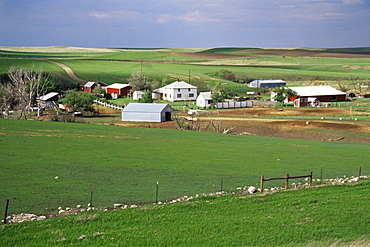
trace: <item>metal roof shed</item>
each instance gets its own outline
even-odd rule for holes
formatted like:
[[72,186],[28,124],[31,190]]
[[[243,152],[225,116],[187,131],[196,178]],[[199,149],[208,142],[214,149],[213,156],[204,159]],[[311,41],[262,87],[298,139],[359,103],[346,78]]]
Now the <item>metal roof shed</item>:
[[149,122],[156,122],[171,121],[171,116],[175,110],[168,104],[160,103],[129,103],[122,111],[122,121],[126,121]]

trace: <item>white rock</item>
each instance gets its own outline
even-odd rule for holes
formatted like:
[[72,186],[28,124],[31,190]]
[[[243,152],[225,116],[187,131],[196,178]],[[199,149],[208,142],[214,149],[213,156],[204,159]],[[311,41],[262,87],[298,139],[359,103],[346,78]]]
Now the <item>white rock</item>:
[[252,193],[256,192],[257,188],[253,186],[250,186],[247,191],[250,193]]
[[123,205],[119,203],[116,203],[115,205],[114,203],[114,207],[121,207]]

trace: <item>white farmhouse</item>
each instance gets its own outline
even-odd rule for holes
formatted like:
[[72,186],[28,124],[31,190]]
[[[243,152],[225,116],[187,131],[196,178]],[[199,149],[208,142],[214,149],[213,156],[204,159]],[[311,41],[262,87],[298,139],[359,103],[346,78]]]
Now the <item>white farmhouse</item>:
[[197,96],[197,87],[187,83],[183,81],[177,81],[170,84],[159,89],[154,90],[154,92],[160,94],[160,98],[164,100],[173,102],[178,101],[192,101],[196,100]]
[[199,107],[211,107],[212,99],[212,93],[210,92],[200,92],[196,100],[196,105]]

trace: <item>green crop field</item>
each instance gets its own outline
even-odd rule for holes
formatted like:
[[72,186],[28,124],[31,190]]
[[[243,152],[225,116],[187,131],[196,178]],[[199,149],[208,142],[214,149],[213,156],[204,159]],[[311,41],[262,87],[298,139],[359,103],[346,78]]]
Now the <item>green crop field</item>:
[[206,196],[172,204],[160,205],[151,205],[105,212],[96,210],[60,218],[47,219],[42,221],[4,225],[0,227],[0,241],[3,246],[153,246],[285,246],[298,247],[311,246],[315,247],[330,246],[368,246],[370,240],[369,207],[370,182],[361,179],[359,183],[346,185],[318,187],[289,191],[283,191],[262,196],[246,195]]
[[[227,82],[214,75],[222,69],[231,70],[238,78],[245,76],[251,79],[269,79],[273,78],[286,80],[290,85],[301,85],[327,83],[337,84],[338,82],[350,85],[360,83],[367,83],[370,77],[369,70],[370,58],[324,57],[318,57],[267,55],[248,53],[251,48],[226,48],[204,49],[103,49],[63,47],[39,47],[34,48],[0,47],[0,73],[6,73],[11,66],[41,67],[45,72],[50,72],[55,76],[67,75],[61,68],[44,60],[55,61],[69,66],[82,80],[99,80],[109,84],[116,82],[127,82],[132,72],[141,72],[153,79],[161,81],[165,76],[173,80],[180,79],[188,81],[194,78],[208,84],[212,84],[216,81]],[[345,54],[349,52],[368,52],[368,48],[355,49],[319,50],[325,52],[341,52]],[[235,83],[228,82],[229,88],[235,88]],[[312,49],[300,49],[304,51],[312,51]]]
[[[258,187],[260,175],[268,177],[283,176],[287,173],[294,175],[305,175],[312,171],[317,179],[323,170],[324,178],[330,178],[357,175],[357,169],[361,166],[365,175],[369,172],[368,161],[370,157],[369,146],[364,144],[310,141],[249,136],[226,135],[211,133],[158,129],[32,121],[0,120],[0,202],[10,198],[9,213],[31,212],[39,214],[44,213],[56,213],[58,207],[74,207],[79,204],[87,205],[93,192],[93,204],[98,207],[108,207],[116,203],[147,203],[156,201],[156,182],[159,182],[159,200],[168,200],[182,196],[216,192],[222,190],[235,192],[237,187],[253,185]],[[269,181],[266,186],[283,186],[283,182]]]

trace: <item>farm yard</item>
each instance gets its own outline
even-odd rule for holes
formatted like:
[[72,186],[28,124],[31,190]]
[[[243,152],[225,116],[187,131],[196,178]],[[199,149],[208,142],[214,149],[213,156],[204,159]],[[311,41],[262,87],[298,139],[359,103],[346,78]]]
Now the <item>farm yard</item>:
[[[30,213],[53,216],[67,207],[76,209],[77,205],[93,204],[95,210],[64,218],[48,219],[53,230],[44,228],[43,221],[1,226],[0,235],[8,245],[25,244],[37,231],[37,237],[50,245],[85,244],[93,240],[100,245],[123,244],[131,245],[140,238],[139,245],[206,245],[210,243],[225,245],[232,243],[250,246],[336,246],[344,246],[348,243],[365,247],[369,240],[366,204],[369,193],[369,181],[365,179],[351,185],[321,187],[320,176],[325,179],[356,176],[360,166],[364,175],[369,174],[370,112],[369,100],[364,97],[351,101],[341,102],[331,107],[309,108],[294,108],[290,106],[240,108],[236,109],[209,109],[195,112],[187,122],[194,131],[182,131],[175,120],[157,123],[121,122],[121,112],[95,105],[98,114],[88,113],[74,119],[74,123],[53,121],[52,112],[45,111],[42,116],[26,121],[0,118],[0,204],[10,199],[9,214]],[[55,78],[69,80],[77,85],[82,81],[94,80],[108,83],[126,83],[133,72],[140,71],[152,79],[160,81],[165,77],[168,83],[178,79],[200,83],[206,88],[220,82],[242,97],[250,89],[247,84],[223,79],[218,74],[223,69],[231,70],[238,78],[259,79],[279,78],[286,80],[288,85],[319,85],[328,84],[362,94],[369,92],[370,49],[262,49],[230,48],[200,49],[94,49],[59,47],[26,49],[22,48],[0,47],[0,73],[6,73],[10,66],[40,66]],[[260,176],[273,177],[309,174],[312,170],[315,181],[314,188],[267,194],[243,195],[248,186],[258,187]],[[115,205],[133,205],[131,209],[106,212]],[[185,234],[175,226],[169,230],[163,227],[180,221]],[[270,181],[268,187],[283,187],[284,181]],[[193,109],[186,108],[177,112],[178,116],[189,117],[188,111]],[[182,197],[180,204],[166,205],[162,204]],[[126,104],[127,98],[109,101],[113,103]],[[10,238],[17,231],[24,233],[24,237]],[[290,182],[297,184],[307,183],[302,178]],[[228,229],[232,229],[237,237],[224,237],[230,235]],[[189,102],[182,102],[175,106],[180,109]],[[221,191],[228,195],[220,197],[215,194]],[[263,234],[267,230],[276,238]],[[287,231],[279,232],[282,226],[287,227]],[[184,215],[189,216],[189,221],[182,220]],[[215,229],[209,229],[208,219]],[[112,228],[118,228],[124,232],[118,233]],[[261,100],[268,99],[268,91]],[[36,246],[32,239],[28,246]],[[127,236],[123,241],[119,234]],[[246,243],[239,239],[250,239]],[[337,220],[337,225],[330,223]],[[72,116],[63,112],[66,117]]]

